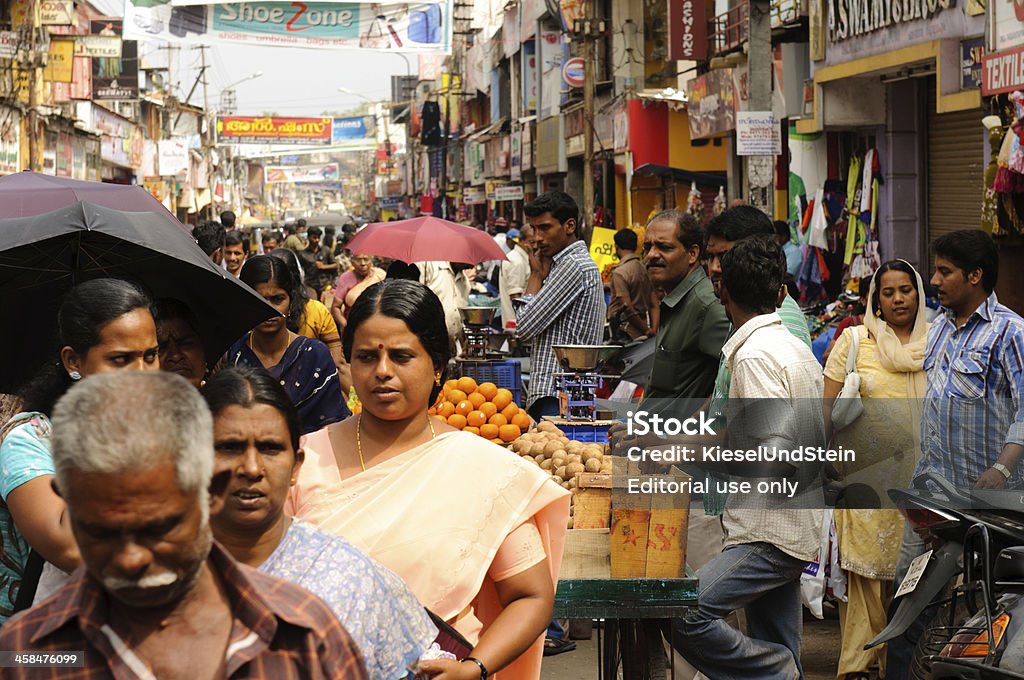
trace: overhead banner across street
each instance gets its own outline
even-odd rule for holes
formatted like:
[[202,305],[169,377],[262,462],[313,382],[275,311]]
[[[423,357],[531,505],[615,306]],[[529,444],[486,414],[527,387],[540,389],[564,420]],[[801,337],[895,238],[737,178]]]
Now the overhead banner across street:
[[125,38],[199,44],[247,44],[271,46],[335,49],[351,48],[413,53],[450,53],[452,0],[424,0],[408,3],[280,2],[219,2],[211,4],[197,4],[167,0],[125,0]]

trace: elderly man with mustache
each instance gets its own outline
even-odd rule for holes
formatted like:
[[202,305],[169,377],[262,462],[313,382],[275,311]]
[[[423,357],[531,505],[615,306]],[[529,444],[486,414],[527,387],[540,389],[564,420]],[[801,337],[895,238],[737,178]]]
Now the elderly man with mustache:
[[330,678],[364,680],[368,677],[358,649],[326,604],[304,589],[240,564],[213,540],[208,516],[224,505],[221,496],[208,494],[214,460],[212,418],[201,396],[183,377],[163,372],[118,372],[94,376],[71,389],[54,408],[52,449],[55,468],[55,488],[65,500],[71,527],[85,565],[51,598],[9,620],[0,631],[0,650],[34,654],[63,665],[43,672],[28,663],[6,669],[3,677],[150,678],[194,680],[220,678]]

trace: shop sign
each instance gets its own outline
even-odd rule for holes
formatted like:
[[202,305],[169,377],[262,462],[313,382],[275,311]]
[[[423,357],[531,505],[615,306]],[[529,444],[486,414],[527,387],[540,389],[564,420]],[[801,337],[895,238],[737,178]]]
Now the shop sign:
[[584,60],[578,57],[574,57],[565,61],[562,67],[562,77],[564,82],[571,88],[580,88],[584,86],[585,82],[585,67]]
[[536,167],[538,174],[550,174],[567,172],[567,164],[565,146],[563,116],[558,115],[537,122]]
[[524,196],[524,187],[520,184],[514,185],[495,186],[493,200],[498,201],[508,201],[523,200]]
[[332,129],[333,119],[329,117],[308,118],[300,117],[217,116],[216,127],[218,140],[231,143],[254,144],[280,144],[329,145],[332,139]]
[[525,125],[522,131],[522,171],[534,170],[534,148],[533,141],[534,123],[531,121]]
[[1,108],[0,113],[0,175],[12,174],[20,171],[20,137],[21,117],[18,111],[8,108]]
[[536,113],[538,92],[538,72],[537,68],[538,60],[536,48],[536,40],[530,39],[522,44],[522,79],[523,99],[526,113],[531,114]]
[[157,172],[162,176],[179,176],[187,173],[189,165],[189,156],[188,147],[184,140],[178,139],[158,140]]
[[522,177],[522,130],[517,130],[511,134],[511,143],[510,178],[514,181],[520,181]]
[[737,113],[736,124],[736,153],[740,156],[776,156],[782,154],[781,133],[781,128],[778,120],[771,111],[746,111]]
[[1024,44],[1024,5],[1018,2],[1010,1],[992,2],[990,9],[994,15],[992,25],[992,35],[994,48],[998,51]]
[[610,264],[618,264],[618,259],[614,242],[614,237],[616,230],[602,227],[595,227],[592,231],[590,250],[589,251],[592,258],[597,265],[599,269],[603,271],[606,266]]
[[368,121],[373,120],[369,117],[359,116],[360,117],[336,118],[333,119],[332,134],[332,142],[335,144],[353,140],[362,140],[375,137],[372,122],[368,126]]
[[329,49],[351,49],[413,53],[449,53],[452,36],[452,0],[421,0],[407,3],[333,2],[236,2],[224,0],[125,0],[124,15],[128,38],[183,44],[244,44],[281,47]]
[[479,187],[466,187],[463,191],[463,203],[470,205],[478,205],[486,203],[486,197],[484,189]]
[[985,52],[985,42],[984,37],[961,40],[961,89],[966,90],[980,87],[982,80],[982,63]]
[[73,0],[43,0],[40,4],[41,25],[70,25],[74,23],[75,12]]
[[95,58],[120,58],[122,54],[122,40],[120,36],[93,35],[85,35],[75,37],[75,56]]
[[402,202],[401,196],[384,196],[378,198],[377,203],[378,207],[382,210],[396,210],[401,206]]
[[329,163],[327,164],[291,166],[267,166],[266,171],[266,183],[302,183],[325,182],[337,182],[339,178],[339,163]]
[[79,135],[74,135],[72,142],[72,179],[87,180],[87,155],[84,141]]
[[[136,41],[120,41],[121,51],[117,57],[92,58],[93,100],[129,100],[138,98],[138,50]],[[112,34],[117,36],[119,41],[122,30],[122,23],[120,19],[101,19],[90,22],[93,34],[105,35]]]
[[44,70],[44,80],[51,82],[71,83],[73,79],[73,68],[75,41],[71,39],[52,38],[49,44],[49,56],[47,64]]
[[696,139],[709,137],[725,133],[734,129],[738,100],[732,69],[716,69],[691,80],[687,87],[688,106],[687,107],[691,138]]
[[692,60],[701,61],[706,59],[708,44],[705,0],[668,0],[668,24],[669,56],[671,60]]
[[0,58],[7,59],[15,59],[18,48],[19,40],[18,33],[13,31],[0,31]]
[[943,10],[956,7],[956,0],[829,0],[829,41],[834,44],[903,23],[931,18]]
[[73,157],[72,136],[64,131],[57,134],[56,159],[56,166],[55,168],[57,176],[70,178],[72,174]]
[[1009,50],[983,56],[982,65],[982,96],[990,96],[1024,88],[1024,47],[1020,47]]

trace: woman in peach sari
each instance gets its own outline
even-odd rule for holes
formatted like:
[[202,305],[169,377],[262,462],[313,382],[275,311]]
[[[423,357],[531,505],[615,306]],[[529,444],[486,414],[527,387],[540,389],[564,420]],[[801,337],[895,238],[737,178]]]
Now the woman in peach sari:
[[549,476],[507,451],[475,435],[458,431],[426,413],[439,389],[450,355],[443,310],[435,294],[416,282],[392,279],[370,287],[360,296],[349,317],[342,343],[363,408],[362,414],[304,437],[306,460],[290,499],[290,510],[296,516],[343,537],[399,575],[426,607],[456,628],[474,647],[465,660],[421,662],[420,672],[441,680],[474,680],[496,675],[503,680],[539,679],[545,629],[550,621],[568,514],[569,496]]

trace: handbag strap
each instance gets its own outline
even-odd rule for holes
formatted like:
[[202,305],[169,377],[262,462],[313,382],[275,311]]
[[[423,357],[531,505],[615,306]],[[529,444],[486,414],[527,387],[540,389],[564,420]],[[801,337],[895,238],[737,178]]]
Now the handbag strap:
[[850,350],[848,354],[846,365],[846,375],[856,372],[856,361],[859,350],[860,334],[860,326],[854,326],[850,328],[852,336]]

